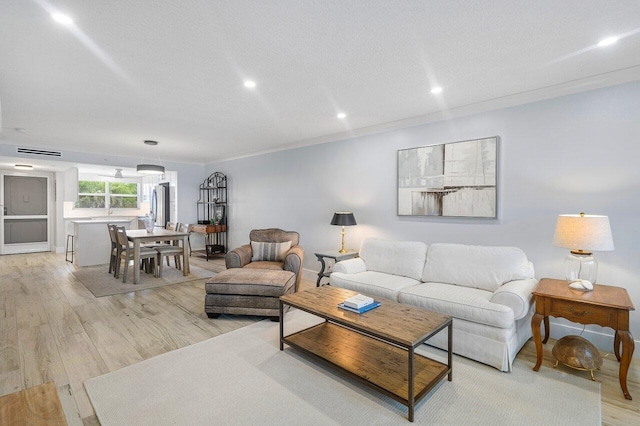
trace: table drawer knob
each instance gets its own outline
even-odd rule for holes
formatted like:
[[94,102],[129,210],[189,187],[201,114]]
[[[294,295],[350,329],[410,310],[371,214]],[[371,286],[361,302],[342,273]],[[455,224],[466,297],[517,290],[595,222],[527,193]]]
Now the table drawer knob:
[[591,312],[586,310],[578,311],[573,308],[569,308],[569,311],[575,315],[579,317],[582,316],[593,313]]

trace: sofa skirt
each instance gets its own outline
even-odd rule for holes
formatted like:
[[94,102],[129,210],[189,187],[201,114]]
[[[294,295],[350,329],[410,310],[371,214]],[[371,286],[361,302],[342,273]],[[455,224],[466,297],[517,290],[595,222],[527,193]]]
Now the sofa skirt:
[[[510,372],[514,360],[517,354],[532,335],[530,324],[534,311],[533,305],[527,316],[517,321],[512,329],[501,329],[456,318],[453,319],[453,353],[488,365],[505,372]],[[448,344],[446,329],[428,340],[427,344],[445,350]]]

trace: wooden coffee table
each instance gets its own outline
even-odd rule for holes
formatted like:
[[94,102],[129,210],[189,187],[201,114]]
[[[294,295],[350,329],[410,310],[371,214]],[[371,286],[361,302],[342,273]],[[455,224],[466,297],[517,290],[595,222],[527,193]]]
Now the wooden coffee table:
[[[358,293],[331,286],[323,286],[306,291],[280,296],[280,350],[284,350],[284,343],[338,367],[349,375],[408,407],[408,419],[413,422],[415,405],[446,376],[452,381],[452,317],[423,309],[397,303],[390,300],[380,299],[381,306],[363,314],[352,313],[338,308],[337,304]],[[285,304],[325,319],[325,322],[285,336],[283,310]],[[445,328],[448,328],[448,362],[444,364],[415,353],[414,349]]]

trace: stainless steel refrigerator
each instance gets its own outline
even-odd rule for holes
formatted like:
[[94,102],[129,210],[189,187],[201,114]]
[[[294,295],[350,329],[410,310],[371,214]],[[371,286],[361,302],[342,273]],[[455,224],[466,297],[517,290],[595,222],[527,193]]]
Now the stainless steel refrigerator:
[[152,194],[151,205],[151,213],[154,218],[155,226],[165,228],[167,223],[171,221],[170,213],[171,209],[170,202],[170,188],[169,183],[162,183],[155,187]]

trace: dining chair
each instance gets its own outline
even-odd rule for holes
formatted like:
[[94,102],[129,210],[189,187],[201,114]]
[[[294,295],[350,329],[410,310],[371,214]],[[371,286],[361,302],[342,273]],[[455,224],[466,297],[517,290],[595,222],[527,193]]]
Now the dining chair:
[[[190,228],[190,224],[186,223],[178,223],[177,227],[176,229],[180,232],[191,233]],[[188,245],[189,249],[188,254],[190,257],[191,253],[190,234],[187,238]]]
[[[130,261],[134,259],[134,248],[130,245],[126,235],[126,228],[118,226],[116,229],[117,240],[120,247],[119,257],[116,261],[116,268],[115,277],[119,278],[120,267],[121,261],[124,260],[123,283],[126,283],[128,268]],[[147,260],[149,263],[147,272],[151,271],[157,277],[156,268],[159,258],[158,252],[154,249],[144,247],[140,247],[140,256],[141,260]]]
[[[167,266],[170,266],[169,259],[173,255],[176,267],[178,270],[182,269],[181,264],[181,256],[184,256],[185,250],[183,246],[175,245],[171,244],[171,245],[162,246],[158,246],[154,247],[159,256],[158,263],[158,276],[161,277],[162,276],[163,266],[162,257],[167,257]],[[176,225],[172,223],[168,223],[166,229],[169,230],[176,231]]]
[[110,257],[109,264],[109,273],[115,273],[116,265],[116,260],[118,259],[120,251],[118,249],[119,245],[116,232],[117,225],[108,223],[107,225],[110,239],[111,243]]

